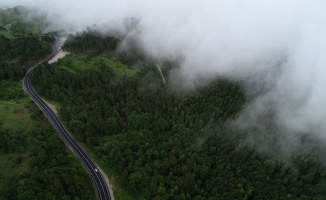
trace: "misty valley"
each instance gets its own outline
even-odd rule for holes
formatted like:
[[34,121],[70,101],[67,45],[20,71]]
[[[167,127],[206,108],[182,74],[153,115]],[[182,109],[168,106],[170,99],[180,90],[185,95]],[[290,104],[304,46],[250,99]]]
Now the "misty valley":
[[[40,15],[33,15],[31,10],[21,6],[0,10],[0,195],[0,199],[101,199],[90,173],[58,134],[49,119],[31,99],[22,85],[26,73],[34,67],[30,78],[33,89],[46,101],[54,106],[60,119],[71,134],[108,178],[109,185],[112,190],[111,199],[123,200],[140,199],[196,199],[200,200],[213,199],[308,199],[321,200],[326,199],[326,189],[325,142],[307,131],[296,137],[281,128],[273,121],[276,114],[272,112],[261,116],[260,121],[264,122],[264,126],[243,127],[238,123],[246,123],[241,118],[242,114],[254,100],[244,82],[221,75],[202,81],[198,79],[190,85],[184,86],[185,78],[180,74],[182,57],[158,60],[144,51],[130,36],[137,30],[137,23],[132,19],[126,20],[127,35],[113,32],[105,33],[95,25],[73,33],[68,33],[62,30],[43,31],[50,23]],[[66,52],[65,56],[50,64],[45,59],[55,51]],[[62,46],[58,45],[59,38],[67,39]]]

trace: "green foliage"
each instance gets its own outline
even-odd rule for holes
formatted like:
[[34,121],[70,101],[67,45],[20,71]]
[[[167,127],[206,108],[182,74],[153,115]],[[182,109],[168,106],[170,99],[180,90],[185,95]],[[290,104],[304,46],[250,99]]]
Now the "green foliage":
[[7,10],[0,10],[0,26],[4,26],[16,20],[17,18],[17,16],[15,12],[14,11],[14,10],[9,9]]
[[[65,44],[63,48],[70,52],[80,54],[88,54],[89,56],[93,56],[104,53],[110,53],[116,54],[117,47],[120,45],[120,39],[116,37],[112,36],[104,36],[91,28],[88,27],[87,30],[76,34],[77,35],[69,35]],[[142,63],[146,62],[145,56],[141,52],[138,48],[134,45],[129,44],[128,52],[124,51],[119,52],[119,61],[125,64],[129,65],[133,65],[138,63]]]
[[41,35],[40,27],[42,23],[36,23],[24,22],[27,15],[32,16],[33,14],[29,13],[25,8],[21,7],[15,7],[14,9],[2,10],[0,12],[0,27],[1,25],[0,34],[0,63],[7,62],[18,61],[19,68],[23,62],[31,59],[39,58],[43,56],[48,55],[51,51],[51,45],[54,41],[54,37],[49,34],[45,34]]
[[95,199],[95,198],[89,178],[85,174],[84,170],[72,155],[68,155],[62,142],[54,131],[52,127],[46,126],[36,126],[30,133],[30,138],[29,143],[32,144],[29,149],[29,160],[28,162],[30,170],[22,175],[16,183],[17,184],[16,193],[16,199],[59,199],[64,198],[71,199],[75,198],[82,199]]
[[12,59],[18,59],[22,61],[34,58],[38,58],[45,55],[49,54],[51,51],[50,45],[47,41],[53,41],[49,35],[49,39],[42,40],[38,37],[33,35],[28,35],[24,37],[19,37],[12,40],[0,35],[0,57],[2,61],[4,61]]
[[3,36],[8,39],[15,39],[15,37],[12,32],[7,30],[3,29],[0,28],[0,35]]
[[94,31],[93,33],[90,29],[87,32],[85,31],[81,33],[77,33],[77,36],[69,35],[65,44],[65,49],[66,49],[71,52],[82,53],[94,53],[98,54],[104,52],[111,51],[116,49],[119,42],[118,38],[112,37],[106,37],[96,36]]
[[137,68],[131,67],[124,64],[119,61],[115,56],[111,56],[103,53],[103,54],[96,55],[92,56],[86,55],[75,55],[69,54],[64,57],[54,64],[52,65],[54,66],[63,68],[71,73],[80,74],[90,71],[112,71],[110,72],[119,76],[131,76],[129,77],[136,75],[138,71]]
[[29,111],[25,108],[24,104],[11,102],[6,102],[0,101],[0,126],[1,126],[5,129],[11,130],[14,131],[23,131],[28,129],[29,128],[29,124],[31,120],[30,118]]
[[[293,165],[291,166],[259,154],[254,148],[239,148],[239,144],[247,133],[238,134],[224,126],[225,122],[235,117],[246,101],[240,86],[225,80],[216,80],[209,85],[201,88],[192,93],[176,93],[174,89],[161,83],[160,76],[153,67],[138,68],[138,76],[118,76],[110,70],[84,70],[77,73],[70,73],[76,67],[71,64],[64,68],[45,65],[36,69],[32,78],[32,82],[37,91],[45,97],[60,103],[60,115],[77,139],[82,142],[99,158],[106,167],[111,169],[119,175],[119,185],[141,199],[292,199],[321,199],[326,198],[324,190],[326,179],[326,172],[319,158],[313,153],[293,156]],[[87,46],[92,39],[86,37],[71,41],[75,46],[86,46],[83,53],[96,49],[96,46]],[[266,137],[273,142],[273,130]]]
[[25,95],[22,89],[22,82],[18,81],[14,81],[0,80],[0,88],[3,93],[1,97],[0,96],[0,100],[7,100],[16,99],[20,99],[24,97],[26,97],[26,93]]
[[28,22],[24,22],[20,20],[19,21],[15,21],[15,22],[11,24],[10,31],[15,35],[20,36],[28,34],[38,34],[38,35],[42,34],[40,28],[35,24]]
[[50,51],[50,44],[53,38],[50,36],[20,35],[19,37],[10,39],[4,37],[0,35],[0,89],[1,93],[0,100],[0,186],[0,199],[90,199],[95,199],[93,188],[89,177],[85,174],[85,170],[80,163],[75,157],[68,153],[63,143],[50,125],[44,117],[36,105],[32,104],[30,100],[23,90],[21,81],[26,71],[21,64],[25,61],[47,55]]
[[[62,102],[60,112],[71,130],[79,140],[85,143],[90,148],[95,147],[96,151],[107,165],[114,168],[121,176],[123,186],[135,192],[145,194],[146,198],[153,198],[157,195],[162,195],[171,187],[179,187],[178,191],[194,192],[196,174],[190,172],[192,168],[185,167],[184,174],[176,171],[174,176],[170,177],[170,181],[176,179],[174,183],[169,183],[170,186],[164,184],[163,179],[168,173],[171,167],[179,168],[183,166],[178,159],[178,155],[168,151],[172,141],[178,139],[178,143],[172,148],[178,148],[178,152],[186,150],[196,137],[197,133],[213,119],[218,123],[225,121],[228,117],[234,115],[241,107],[243,100],[241,89],[225,81],[219,81],[206,88],[203,88],[198,94],[181,96],[171,90],[167,89],[162,85],[158,75],[157,81],[153,81],[152,77],[145,74],[152,74],[155,68],[143,69],[141,77],[134,79],[119,78],[110,73],[91,72],[85,74],[63,73],[65,69],[44,65],[35,70],[32,79],[35,88],[46,97]],[[113,134],[118,134],[110,139],[100,139]],[[161,159],[166,163],[164,170],[160,168],[162,166]],[[154,155],[147,155],[143,152],[152,152]],[[227,91],[234,96],[225,96]],[[141,154],[146,157],[134,157]],[[141,146],[147,149],[140,151]],[[163,156],[168,156],[166,162]],[[108,163],[106,158],[113,161]],[[149,189],[148,182],[152,182]],[[225,105],[227,101],[231,105]],[[164,152],[161,145],[164,144]],[[120,152],[120,148],[125,149]],[[149,170],[155,168],[155,171]],[[106,147],[110,147],[111,151]]]
[[0,10],[0,27],[4,27],[1,29],[5,29],[7,30],[15,36],[17,37],[21,37],[27,34],[36,34],[40,35],[42,33],[41,30],[45,28],[49,25],[46,21],[47,17],[43,14],[43,15],[39,12],[35,10],[32,10],[26,7],[20,6],[16,6],[16,7],[4,10]]
[[22,79],[25,74],[26,71],[25,70],[22,66],[17,63],[0,63],[0,70],[1,68],[0,75],[0,80],[18,80]]
[[26,151],[27,147],[27,143],[26,138],[25,136],[19,133],[16,133],[3,130],[0,130],[0,152],[3,153],[11,153],[16,152],[20,153]]
[[[38,109],[31,105],[25,106],[26,102],[19,99],[10,99],[10,101],[0,101],[0,166],[1,170],[0,175],[1,180],[0,187],[0,196],[5,199],[59,199],[63,198],[70,199],[76,198],[83,199],[95,199],[89,177],[85,174],[85,170],[77,159],[67,152],[63,143],[53,129],[49,124],[43,124],[38,122],[46,122]],[[31,112],[33,113],[30,117]]]
[[[7,102],[3,100],[0,104],[0,163],[1,170],[0,175],[1,180],[0,187],[0,196],[6,199],[58,199],[64,196],[69,199],[76,197],[83,199],[95,199],[91,184],[79,162],[72,155],[67,153],[62,142],[52,128],[47,124],[39,124],[38,121],[47,121],[40,118],[39,111],[33,106],[25,106],[25,102],[18,99],[11,99]],[[37,112],[34,118],[30,118],[30,112]],[[21,83],[18,87],[22,90]],[[16,82],[10,81],[14,84]]]

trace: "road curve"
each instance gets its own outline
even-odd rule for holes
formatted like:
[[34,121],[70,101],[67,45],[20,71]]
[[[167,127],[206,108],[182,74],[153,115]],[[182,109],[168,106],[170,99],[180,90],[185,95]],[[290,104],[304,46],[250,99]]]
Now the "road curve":
[[[31,85],[30,78],[33,71],[33,66],[26,74],[24,78],[23,83],[25,89],[32,99],[43,111],[47,115],[49,120],[50,120],[60,136],[65,141],[66,145],[69,145],[76,155],[80,158],[91,175],[94,181],[97,188],[98,193],[101,200],[111,200],[110,193],[103,176],[93,160],[90,157],[81,147],[68,132],[58,117],[54,112],[37,94],[33,89]],[[55,52],[49,57],[42,62],[35,66],[36,67],[40,65],[44,62],[48,61],[52,58],[60,51],[60,46],[56,52]]]

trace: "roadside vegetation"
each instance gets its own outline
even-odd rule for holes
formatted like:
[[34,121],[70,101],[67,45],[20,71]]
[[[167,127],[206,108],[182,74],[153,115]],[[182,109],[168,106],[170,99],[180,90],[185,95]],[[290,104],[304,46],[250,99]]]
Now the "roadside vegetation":
[[5,95],[0,97],[0,166],[1,170],[0,175],[0,199],[86,199],[95,199],[94,191],[90,180],[80,162],[69,152],[52,127],[42,113],[31,101],[27,95],[23,93],[21,80],[6,80],[6,84],[1,85],[4,92],[11,91],[10,95]]
[[[222,79],[217,80],[193,92],[177,92],[173,86],[163,84],[154,64],[147,61],[135,51],[128,55],[115,53],[119,40],[111,37],[99,37],[91,31],[69,37],[64,48],[73,54],[52,65],[36,69],[32,77],[32,83],[38,93],[60,105],[59,113],[61,118],[78,141],[82,143],[100,162],[106,172],[114,183],[115,197],[119,199],[326,199],[326,171],[319,157],[323,151],[317,147],[308,153],[300,153],[292,156],[292,166],[275,159],[267,154],[262,154],[255,150],[260,146],[240,147],[240,142],[249,134],[244,132],[240,134],[224,125],[229,120],[235,117],[242,108],[246,100],[241,88],[238,84]],[[269,133],[258,133],[257,138],[264,136],[266,141],[273,143],[274,132],[272,128]],[[165,68],[162,73],[167,74],[169,69]]]
[[[51,125],[38,108],[23,91],[22,80],[28,68],[32,63],[45,57],[51,52],[50,46],[54,38],[50,35],[37,36],[37,32],[25,32],[25,27],[30,26],[22,22],[16,22],[12,30],[1,29],[0,36],[0,119],[0,200],[51,199],[96,199],[93,186],[82,165],[65,146]],[[5,11],[0,11],[0,24],[5,23],[12,22],[13,19],[17,20],[15,10],[9,10]],[[17,34],[14,27],[19,25],[24,32]]]
[[104,68],[108,70],[112,70],[112,73],[116,74],[118,76],[126,76],[131,77],[137,74],[138,70],[123,63],[115,56],[102,53],[103,54],[93,55],[82,55],[70,54],[66,55],[63,59],[59,59],[58,62],[53,64],[53,66],[61,68],[63,68],[71,73],[75,74],[79,74],[81,75],[91,71],[99,71],[103,69]]

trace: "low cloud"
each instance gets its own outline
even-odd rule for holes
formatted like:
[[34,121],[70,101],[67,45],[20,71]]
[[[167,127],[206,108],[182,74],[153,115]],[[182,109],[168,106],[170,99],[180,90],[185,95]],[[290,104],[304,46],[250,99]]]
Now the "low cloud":
[[[309,133],[322,138],[326,138],[326,108],[324,104],[326,100],[326,11],[326,2],[319,0],[304,1],[300,0],[268,0],[264,1],[256,0],[206,0],[202,1],[196,0],[159,0],[155,1],[145,0],[134,1],[130,0],[121,0],[117,1],[99,0],[90,1],[56,0],[41,1],[25,0],[16,1],[2,0],[1,6],[25,5],[35,8],[46,13],[47,19],[53,23],[48,29],[63,29],[73,32],[96,24],[103,33],[118,32],[136,43],[150,59],[161,61],[178,59],[180,64],[179,72],[185,85],[194,86],[198,80],[209,80],[219,77],[223,77],[244,83],[248,97],[252,98],[238,119],[236,124],[245,128],[262,128],[271,123],[288,133]],[[133,19],[136,25],[129,30],[125,25],[128,20]]]

